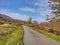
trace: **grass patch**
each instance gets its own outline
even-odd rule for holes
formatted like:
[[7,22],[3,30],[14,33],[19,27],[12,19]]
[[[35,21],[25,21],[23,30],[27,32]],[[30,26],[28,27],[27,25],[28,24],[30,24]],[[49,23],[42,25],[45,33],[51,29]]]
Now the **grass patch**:
[[0,26],[0,33],[4,31],[6,31],[10,28],[13,28],[11,29],[16,28],[12,25],[7,25],[9,26]]
[[60,42],[60,36],[58,36],[54,34],[47,32],[41,30],[37,28],[32,27],[32,29],[33,29],[38,32],[43,34],[51,38],[52,39],[57,40],[55,41]]
[[[20,27],[16,28],[12,33],[8,34],[5,36],[0,37],[0,45],[23,45],[23,29],[21,25]],[[3,28],[13,28],[15,26],[12,25],[8,25],[10,26],[6,26]]]

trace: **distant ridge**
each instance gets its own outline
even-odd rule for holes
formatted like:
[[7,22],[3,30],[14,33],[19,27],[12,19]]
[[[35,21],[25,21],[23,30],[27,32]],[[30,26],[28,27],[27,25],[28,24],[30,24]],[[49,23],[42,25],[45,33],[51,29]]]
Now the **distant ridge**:
[[0,14],[0,23],[10,23],[8,24],[20,23],[20,24],[24,23],[24,21],[16,19],[14,19],[6,15],[2,14]]

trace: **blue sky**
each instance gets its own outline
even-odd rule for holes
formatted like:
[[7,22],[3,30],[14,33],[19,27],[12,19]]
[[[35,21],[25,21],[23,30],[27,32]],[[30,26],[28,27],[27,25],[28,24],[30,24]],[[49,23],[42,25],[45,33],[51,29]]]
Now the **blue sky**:
[[34,18],[32,19],[37,21],[40,22],[45,22],[46,20],[46,15],[50,15],[50,11],[48,5],[49,7],[48,1],[50,0],[0,0],[0,13],[3,14],[4,14],[16,19],[25,20],[27,21],[29,17],[30,17]]

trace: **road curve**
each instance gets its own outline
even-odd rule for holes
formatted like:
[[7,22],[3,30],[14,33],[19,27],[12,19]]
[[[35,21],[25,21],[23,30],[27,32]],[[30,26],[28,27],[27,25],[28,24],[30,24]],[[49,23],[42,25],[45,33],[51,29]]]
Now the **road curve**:
[[58,43],[51,39],[42,34],[39,33],[26,26],[23,26],[24,30],[24,37],[23,42],[24,40],[24,45],[60,45]]

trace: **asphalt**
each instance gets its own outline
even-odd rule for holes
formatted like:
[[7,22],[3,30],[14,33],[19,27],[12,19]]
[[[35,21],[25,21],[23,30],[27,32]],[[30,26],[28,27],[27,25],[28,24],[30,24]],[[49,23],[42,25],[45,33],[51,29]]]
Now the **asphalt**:
[[24,30],[24,37],[23,42],[24,40],[24,45],[60,45],[60,44],[53,40],[42,34],[37,32],[26,26],[23,26]]

